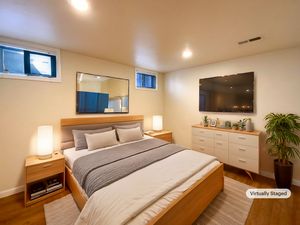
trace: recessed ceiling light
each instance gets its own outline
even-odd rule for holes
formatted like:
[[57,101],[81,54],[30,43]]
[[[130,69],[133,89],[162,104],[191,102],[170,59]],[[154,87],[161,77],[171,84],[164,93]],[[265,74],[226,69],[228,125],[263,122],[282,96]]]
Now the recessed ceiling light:
[[184,57],[187,57],[191,56],[192,53],[189,51],[185,51],[183,54]]
[[249,92],[249,90],[246,91]]
[[100,79],[100,76],[97,76],[98,79]]
[[88,5],[86,1],[84,0],[73,0],[71,1],[73,6],[77,9],[81,11],[84,11],[88,9]]

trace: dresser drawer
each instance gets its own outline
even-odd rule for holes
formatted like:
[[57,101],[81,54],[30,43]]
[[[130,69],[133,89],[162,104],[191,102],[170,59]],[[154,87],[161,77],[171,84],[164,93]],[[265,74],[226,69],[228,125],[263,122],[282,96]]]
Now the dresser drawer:
[[214,138],[214,130],[205,129],[201,128],[196,128],[192,127],[192,135],[196,135],[204,137],[213,138]]
[[232,154],[244,157],[251,158],[251,159],[258,160],[259,156],[258,157],[259,152],[258,148],[247,146],[237,144],[229,143],[229,153]]
[[220,131],[215,131],[215,139],[228,141],[228,132]]
[[54,168],[59,167],[64,168],[64,160],[57,160],[55,161],[47,162],[32,166],[26,168],[26,171],[27,175],[30,174],[40,172],[42,172],[54,169]]
[[206,146],[214,147],[214,139],[200,136],[193,135],[192,138],[192,143],[198,144]]
[[214,144],[215,148],[216,148],[228,151],[228,141],[220,140],[215,139],[215,146]]
[[229,154],[229,164],[236,167],[249,171],[256,173],[259,173],[259,164],[258,160],[251,159],[246,157],[236,156],[238,155]]
[[229,142],[232,143],[244,145],[248,146],[257,147],[258,149],[259,144],[259,140],[258,136],[251,135],[247,135],[235,133],[229,133]]
[[193,143],[192,146],[192,150],[193,150],[206,154],[214,156],[214,148],[212,147],[201,145]]
[[228,151],[223,150],[215,148],[215,155],[219,161],[223,162],[224,163],[228,164]]

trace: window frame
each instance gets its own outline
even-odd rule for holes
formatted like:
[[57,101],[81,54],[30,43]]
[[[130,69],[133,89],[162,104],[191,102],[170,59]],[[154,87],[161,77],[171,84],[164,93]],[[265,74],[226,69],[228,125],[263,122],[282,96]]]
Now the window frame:
[[[53,78],[42,76],[29,76],[25,74],[12,73],[8,73],[0,72],[0,79],[12,79],[31,80],[35,81],[54,82],[61,82],[61,68],[60,53],[60,49],[58,49],[41,45],[27,42],[18,40],[1,37],[0,38],[0,45],[20,49],[26,51],[28,51],[39,54],[47,54],[54,55],[56,58],[56,77],[51,77]],[[24,71],[25,73],[25,69],[24,67]]]
[[[144,69],[139,68],[135,68],[135,89],[139,90],[150,91],[158,91],[158,74],[157,72]],[[148,75],[155,76],[156,78],[156,87],[155,89],[153,88],[137,87],[137,73],[143,73]]]

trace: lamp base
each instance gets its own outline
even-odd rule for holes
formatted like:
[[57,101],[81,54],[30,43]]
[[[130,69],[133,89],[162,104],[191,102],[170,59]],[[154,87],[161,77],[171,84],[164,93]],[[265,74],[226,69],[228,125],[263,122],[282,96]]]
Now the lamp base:
[[154,130],[155,133],[161,132],[163,130]]
[[43,155],[38,155],[38,158],[41,159],[47,159],[52,157],[52,152],[51,154]]

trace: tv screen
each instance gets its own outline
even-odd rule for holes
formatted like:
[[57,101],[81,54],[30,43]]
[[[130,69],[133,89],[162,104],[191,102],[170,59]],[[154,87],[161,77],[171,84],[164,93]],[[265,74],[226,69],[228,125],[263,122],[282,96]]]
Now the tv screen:
[[254,72],[249,72],[246,73],[209,78],[201,79],[199,81],[199,111],[210,112],[226,112],[249,113],[254,113]]

